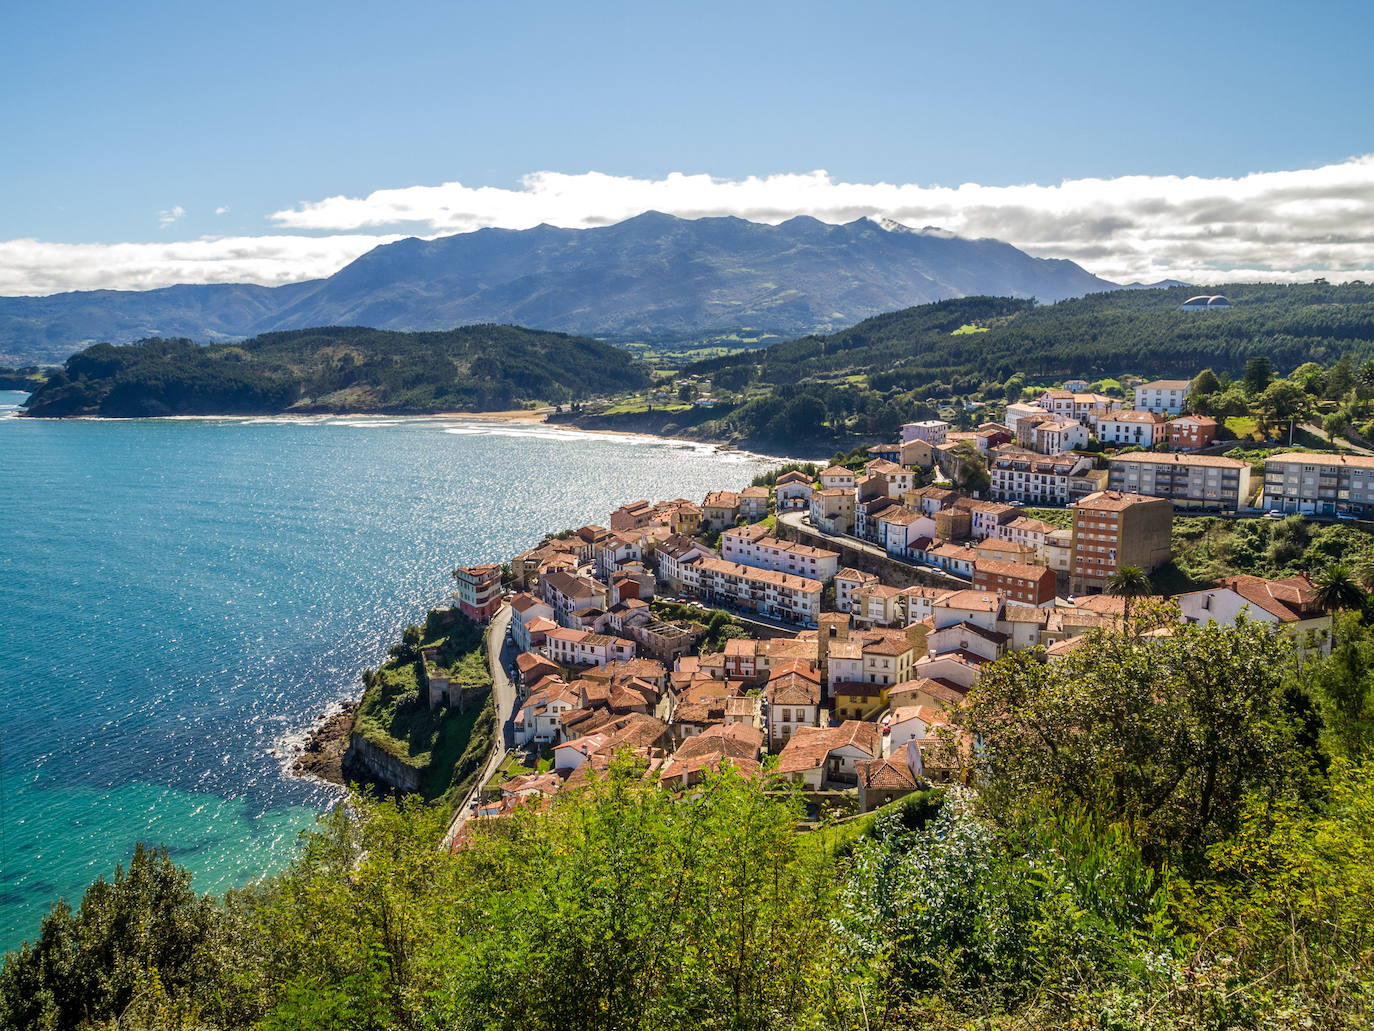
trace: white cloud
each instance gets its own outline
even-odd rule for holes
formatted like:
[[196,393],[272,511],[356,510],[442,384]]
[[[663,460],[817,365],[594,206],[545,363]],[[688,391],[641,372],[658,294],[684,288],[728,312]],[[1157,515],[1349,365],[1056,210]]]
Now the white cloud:
[[602,226],[650,209],[688,217],[727,215],[774,223],[802,213],[835,224],[861,217],[888,217],[912,226],[937,225],[964,236],[1001,238],[1040,256],[1069,258],[1110,279],[1145,278],[1312,278],[1309,269],[1352,278],[1374,268],[1374,155],[1312,169],[1258,173],[1236,178],[1151,176],[1066,180],[1056,185],[985,186],[969,183],[955,187],[838,182],[822,171],[730,180],[676,173],[655,181],[593,173],[575,175],[541,172],[525,177],[518,189],[472,188],[456,183],[376,191],[363,198],[333,197],[274,213],[271,218],[281,226],[320,231],[414,224],[436,233],[462,232],[489,225],[518,229],[544,223],[570,227]]
[[230,209],[228,206],[219,206],[214,209],[214,215],[221,215],[229,213]]
[[[403,226],[416,235],[438,236],[490,226],[518,229],[545,223],[569,227],[604,226],[653,208],[685,217],[732,215],[772,224],[801,213],[834,223],[862,217],[888,217],[912,226],[936,225],[965,236],[1004,239],[1038,256],[1067,258],[1106,278],[1122,282],[1177,278],[1201,284],[1243,280],[1374,279],[1374,154],[1312,169],[1259,173],[1233,178],[1150,176],[1068,180],[1054,185],[985,186],[969,183],[954,187],[839,182],[823,171],[732,179],[674,173],[661,179],[541,172],[525,177],[517,188],[467,187],[459,183],[380,190],[361,198],[333,197],[277,212],[269,217],[283,229],[336,235],[304,236],[289,233],[168,243],[50,244],[32,240],[0,241],[0,295],[98,288],[148,288],[176,283],[239,282],[274,284],[328,275],[372,246],[398,238],[387,231]],[[187,213],[179,205],[158,214],[167,226]]]
[[226,237],[162,243],[83,244],[48,243],[30,239],[0,241],[0,296],[47,294],[67,290],[117,289],[146,289],[180,283],[252,283],[272,285],[326,276],[373,247],[399,238],[395,236],[363,235],[339,235],[324,237],[280,235],[260,237]]

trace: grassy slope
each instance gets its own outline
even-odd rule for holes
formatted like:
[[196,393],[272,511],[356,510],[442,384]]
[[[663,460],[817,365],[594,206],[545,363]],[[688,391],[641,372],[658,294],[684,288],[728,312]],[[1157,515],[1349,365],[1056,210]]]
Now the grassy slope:
[[[451,805],[460,800],[471,786],[487,757],[496,728],[490,694],[482,705],[471,705],[464,711],[442,708],[431,710],[419,693],[419,663],[395,658],[378,672],[359,706],[354,729],[369,741],[419,771],[422,797]],[[423,644],[440,646],[440,665],[449,670],[455,682],[470,687],[491,686],[480,627],[462,620],[446,628],[431,613]]]

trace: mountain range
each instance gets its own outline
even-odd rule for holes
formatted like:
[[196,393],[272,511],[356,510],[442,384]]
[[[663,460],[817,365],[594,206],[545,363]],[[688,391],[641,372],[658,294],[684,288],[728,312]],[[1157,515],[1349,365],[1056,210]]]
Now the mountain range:
[[410,238],[376,247],[327,278],[273,287],[244,284],[180,285],[143,291],[88,291],[0,299],[0,361],[54,361],[96,341],[125,342],[152,336],[189,337],[204,342],[236,340],[272,331],[334,325],[354,325],[405,331],[446,329],[465,324],[504,323],[625,341],[686,340],[749,330],[755,336],[787,337],[842,328],[873,314],[958,296],[999,295],[1054,301],[1117,287],[1068,260],[1035,258],[1009,244],[863,218],[839,226],[800,216],[773,226],[733,217],[687,219],[651,211],[613,225],[582,230],[540,225],[526,230],[486,229],[429,240]]

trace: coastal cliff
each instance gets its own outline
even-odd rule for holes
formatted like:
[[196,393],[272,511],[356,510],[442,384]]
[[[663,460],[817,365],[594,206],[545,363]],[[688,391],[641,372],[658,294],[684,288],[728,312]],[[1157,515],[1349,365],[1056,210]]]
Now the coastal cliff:
[[428,612],[424,625],[407,628],[382,668],[364,673],[365,692],[358,701],[321,723],[310,736],[292,770],[299,775],[317,776],[335,783],[369,785],[391,795],[416,795],[445,807],[464,798],[487,759],[496,732],[482,627],[448,608]]
[[389,793],[404,795],[421,794],[421,770],[401,759],[377,743],[355,730],[349,734],[349,745],[342,758],[342,772],[349,783],[375,786]]

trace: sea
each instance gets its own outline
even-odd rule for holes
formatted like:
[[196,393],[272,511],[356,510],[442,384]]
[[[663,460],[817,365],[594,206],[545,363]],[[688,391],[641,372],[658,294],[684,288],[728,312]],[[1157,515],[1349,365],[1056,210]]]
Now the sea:
[[453,567],[508,558],[552,531],[606,521],[614,506],[639,498],[701,497],[711,489],[739,489],[777,460],[684,442],[462,419],[309,417],[50,421],[14,417],[23,394],[0,392],[0,667],[4,727],[0,737],[0,951],[33,937],[54,899],[76,903],[89,882],[127,860],[138,842],[167,847],[203,891],[223,891],[269,874],[293,858],[302,832],[341,796],[338,788],[288,775],[291,751],[322,714],[358,693],[360,671],[379,664],[402,628],[449,599]]

